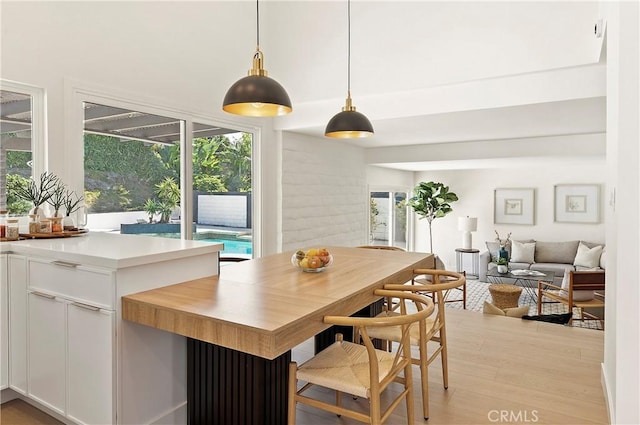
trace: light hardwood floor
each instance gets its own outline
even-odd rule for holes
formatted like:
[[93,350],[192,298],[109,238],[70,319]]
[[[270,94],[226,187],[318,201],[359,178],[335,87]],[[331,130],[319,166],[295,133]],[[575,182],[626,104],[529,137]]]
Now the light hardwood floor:
[[[443,390],[440,364],[438,360],[431,365],[429,379],[431,415],[428,424],[435,424],[608,424],[608,418],[600,379],[603,356],[604,333],[600,331],[489,315],[463,310],[447,309],[447,327],[449,342],[449,390]],[[297,411],[297,425],[338,424],[344,425],[360,423],[301,405]],[[59,423],[54,421],[44,422],[41,416],[9,416],[9,412],[17,403],[1,405],[0,422],[4,425]],[[312,355],[313,344],[311,340],[293,349],[293,360],[304,361]],[[414,366],[416,425],[425,423],[419,415],[421,403],[418,367]],[[402,404],[387,423],[394,425],[406,423],[406,416]],[[366,400],[345,397],[345,404],[365,404]],[[315,393],[330,400],[334,397],[332,393],[318,389]]]

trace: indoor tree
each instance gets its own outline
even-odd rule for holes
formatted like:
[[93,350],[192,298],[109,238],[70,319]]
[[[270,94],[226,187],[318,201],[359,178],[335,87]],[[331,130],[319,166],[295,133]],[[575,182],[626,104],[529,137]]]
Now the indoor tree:
[[449,187],[439,182],[420,182],[414,189],[414,196],[409,199],[409,204],[418,215],[420,219],[427,219],[429,230],[430,252],[433,252],[432,223],[434,219],[443,217],[453,211],[450,203],[457,201],[459,197],[454,193],[449,191]]

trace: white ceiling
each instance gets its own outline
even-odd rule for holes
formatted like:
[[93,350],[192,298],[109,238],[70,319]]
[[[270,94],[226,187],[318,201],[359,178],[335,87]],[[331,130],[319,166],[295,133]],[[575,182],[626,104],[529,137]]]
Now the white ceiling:
[[[594,98],[542,103],[528,105],[416,116],[373,121],[375,133],[373,137],[348,140],[349,144],[366,148],[472,141],[501,140],[551,136],[600,133],[604,132],[606,127],[606,99],[602,97]],[[321,137],[325,134],[323,125],[292,130],[299,133]]]

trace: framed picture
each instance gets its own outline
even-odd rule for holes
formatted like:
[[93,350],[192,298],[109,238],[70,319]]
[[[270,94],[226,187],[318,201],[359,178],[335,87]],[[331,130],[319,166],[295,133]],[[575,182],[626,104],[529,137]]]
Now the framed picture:
[[555,205],[554,222],[581,223],[598,223],[600,219],[600,201],[599,199],[600,185],[596,184],[561,184],[555,186]]
[[494,224],[511,224],[534,225],[535,199],[535,189],[531,188],[507,188],[503,189],[494,189]]

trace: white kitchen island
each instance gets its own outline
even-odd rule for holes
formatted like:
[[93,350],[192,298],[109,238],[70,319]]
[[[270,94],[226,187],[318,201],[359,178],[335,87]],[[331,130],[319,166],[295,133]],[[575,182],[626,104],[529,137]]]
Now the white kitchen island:
[[117,424],[186,423],[186,342],[184,337],[122,320],[120,299],[124,295],[218,274],[218,254],[223,245],[174,239],[104,233],[90,233],[83,236],[67,238],[27,240],[0,243],[2,287],[1,298],[3,331],[2,336],[2,401],[20,397],[39,406],[57,418],[68,423],[102,423]]

